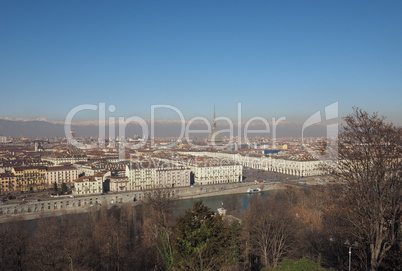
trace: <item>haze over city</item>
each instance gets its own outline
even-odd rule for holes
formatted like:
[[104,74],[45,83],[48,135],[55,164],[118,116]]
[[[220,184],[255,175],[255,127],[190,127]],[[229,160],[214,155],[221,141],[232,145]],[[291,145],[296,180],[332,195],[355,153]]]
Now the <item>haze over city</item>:
[[[400,1],[375,2],[325,1],[255,1],[248,3],[241,1],[146,1],[121,2],[97,1],[2,1],[0,11],[0,37],[2,49],[0,53],[0,88],[2,95],[0,117],[4,120],[46,120],[53,123],[63,122],[71,109],[81,104],[97,104],[101,102],[117,107],[114,113],[107,112],[107,116],[122,117],[138,116],[150,120],[151,105],[167,104],[178,108],[187,120],[200,115],[212,121],[213,105],[216,104],[217,116],[225,116],[236,121],[238,101],[242,104],[243,122],[256,115],[267,119],[285,117],[288,122],[300,125],[312,114],[335,102],[339,103],[339,118],[349,114],[355,105],[370,112],[378,111],[396,124],[401,125],[402,108],[400,104],[402,97],[402,38],[400,34],[402,5]],[[74,121],[97,121],[97,112],[86,111],[75,115]],[[160,120],[180,120],[172,110],[161,110],[155,117]],[[7,135],[5,123],[1,122],[0,133]],[[27,135],[29,130],[18,125],[21,131]]]

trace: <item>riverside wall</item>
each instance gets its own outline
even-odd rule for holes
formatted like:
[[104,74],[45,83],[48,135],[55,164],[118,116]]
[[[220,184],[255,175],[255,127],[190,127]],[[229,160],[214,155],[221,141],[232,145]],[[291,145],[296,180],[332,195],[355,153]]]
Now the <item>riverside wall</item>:
[[[107,206],[120,205],[126,203],[138,204],[148,193],[152,193],[152,190],[144,191],[133,191],[121,193],[95,194],[84,196],[77,196],[73,198],[68,196],[62,196],[39,201],[29,201],[26,203],[13,203],[0,205],[0,223],[5,221],[12,217],[20,216],[24,219],[35,219],[44,215],[59,215],[69,213],[77,213],[88,212],[102,206]],[[282,183],[276,182],[271,182],[267,183],[235,183],[194,186],[161,190],[167,196],[173,196],[179,199],[194,198],[232,194],[242,193],[246,193],[248,188],[260,188],[262,191],[282,189],[286,186]],[[307,184],[310,182],[306,179],[303,184]]]

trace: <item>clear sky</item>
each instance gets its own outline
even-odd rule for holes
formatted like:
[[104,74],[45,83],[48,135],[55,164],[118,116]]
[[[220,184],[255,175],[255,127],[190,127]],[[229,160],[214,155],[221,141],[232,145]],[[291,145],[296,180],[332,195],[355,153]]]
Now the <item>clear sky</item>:
[[[171,1],[10,1],[2,0],[0,6],[0,117],[21,118],[29,119],[43,117],[50,120],[63,120],[71,108],[84,103],[97,104],[102,101],[117,107],[113,116],[138,116],[149,118],[151,104],[168,104],[179,108],[187,119],[196,116],[211,118],[215,103],[218,116],[236,117],[237,103],[242,102],[242,117],[262,116],[267,118],[285,116],[288,120],[301,121],[313,113],[334,102],[339,102],[340,116],[351,112],[352,106],[358,106],[370,112],[376,111],[398,124],[402,123],[402,1],[204,1],[199,0]],[[159,118],[178,119],[174,113],[167,112]],[[80,114],[79,119],[95,119],[94,114]]]

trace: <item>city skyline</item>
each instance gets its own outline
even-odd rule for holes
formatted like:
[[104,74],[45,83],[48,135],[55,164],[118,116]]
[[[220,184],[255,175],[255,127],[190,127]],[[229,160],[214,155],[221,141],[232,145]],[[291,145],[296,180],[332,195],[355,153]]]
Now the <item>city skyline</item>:
[[[369,112],[378,112],[397,125],[401,125],[402,75],[402,39],[400,33],[402,5],[399,1],[362,3],[354,2],[272,2],[264,1],[249,3],[228,1],[212,2],[190,2],[178,1],[174,3],[159,2],[111,3],[99,0],[96,4],[84,1],[70,2],[10,2],[3,2],[0,12],[0,29],[2,49],[0,53],[0,86],[3,97],[0,109],[1,119],[45,119],[51,122],[63,122],[71,109],[81,104],[96,104],[103,102],[116,107],[115,116],[149,118],[151,105],[166,104],[179,108],[187,119],[202,115],[210,120],[213,104],[217,106],[217,115],[235,119],[238,101],[242,103],[242,112],[245,119],[260,116],[268,119],[285,116],[288,122],[303,123],[312,114],[335,102],[339,102],[339,117],[346,116],[357,106]],[[96,114],[77,115],[76,121],[95,121]],[[177,120],[175,112],[169,112],[158,119]]]
[[265,0],[246,1],[234,0],[155,0],[151,1],[67,0],[0,1],[0,265],[2,270],[310,270],[396,270],[401,263],[402,173],[402,0],[381,1]]

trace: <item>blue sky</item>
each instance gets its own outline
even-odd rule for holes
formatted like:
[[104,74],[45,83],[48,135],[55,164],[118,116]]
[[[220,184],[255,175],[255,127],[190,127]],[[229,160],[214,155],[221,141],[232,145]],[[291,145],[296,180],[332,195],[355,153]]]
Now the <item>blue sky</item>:
[[[46,118],[50,120],[63,120],[71,108],[84,103],[95,104],[102,102],[115,105],[117,109],[113,116],[138,116],[149,119],[151,104],[168,104],[179,108],[187,119],[196,116],[212,117],[213,105],[217,106],[217,115],[236,118],[237,102],[242,102],[242,117],[262,116],[268,118],[285,116],[289,121],[302,121],[315,112],[334,102],[339,102],[340,116],[350,113],[354,105],[371,112],[377,111],[395,123],[402,125],[402,1],[173,1],[81,1],[0,1],[0,117],[23,118]],[[97,118],[94,113],[76,115],[78,120],[91,120]],[[159,118],[178,119],[175,113],[166,111],[159,114]]]

